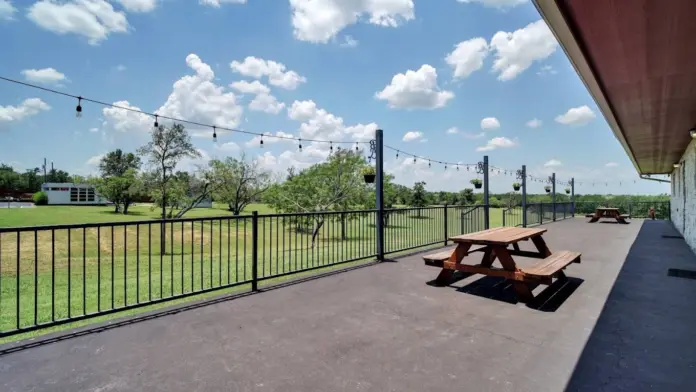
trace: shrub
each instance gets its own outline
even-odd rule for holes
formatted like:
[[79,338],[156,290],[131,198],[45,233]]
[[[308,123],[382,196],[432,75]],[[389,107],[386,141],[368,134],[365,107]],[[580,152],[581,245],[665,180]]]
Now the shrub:
[[35,205],[47,205],[49,200],[48,195],[44,192],[39,191],[35,193],[32,198]]

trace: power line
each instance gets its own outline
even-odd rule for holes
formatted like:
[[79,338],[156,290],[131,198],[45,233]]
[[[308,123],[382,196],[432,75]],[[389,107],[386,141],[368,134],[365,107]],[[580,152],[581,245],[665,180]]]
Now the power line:
[[124,110],[149,116],[154,118],[157,125],[157,119],[163,119],[181,123],[203,127],[211,128],[215,137],[215,130],[223,130],[238,133],[256,136],[260,137],[260,144],[263,145],[263,138],[271,138],[298,141],[301,143],[303,141],[320,143],[341,144],[366,144],[369,142],[321,140],[316,139],[274,135],[269,133],[260,133],[214,125],[178,118],[148,112],[138,109],[112,104],[99,100],[72,94],[45,87],[40,86],[10,78],[0,76],[0,80],[43,91],[79,100],[77,109],[78,115],[81,115],[82,109],[80,103],[83,101],[117,109]]

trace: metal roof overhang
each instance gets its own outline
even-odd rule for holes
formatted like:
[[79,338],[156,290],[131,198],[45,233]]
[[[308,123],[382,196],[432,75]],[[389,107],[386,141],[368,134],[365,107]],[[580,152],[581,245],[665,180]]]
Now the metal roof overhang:
[[595,100],[612,130],[640,174],[664,174],[673,171],[673,164],[679,162],[690,141],[689,130],[696,125],[696,4],[696,0],[534,0],[536,7],[558,40],[575,69]]

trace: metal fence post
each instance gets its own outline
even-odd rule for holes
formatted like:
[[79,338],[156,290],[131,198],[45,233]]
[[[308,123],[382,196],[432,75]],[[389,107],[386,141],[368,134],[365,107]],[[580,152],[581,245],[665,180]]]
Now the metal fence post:
[[539,203],[538,205],[539,209],[539,223],[540,225],[543,224],[544,211],[543,208],[543,203]]
[[552,220],[556,222],[556,174],[552,172]]
[[527,221],[527,203],[526,174],[526,165],[522,165],[522,169],[520,175],[522,183],[522,202],[523,218],[522,216],[523,222],[523,227],[527,227],[528,222]]
[[490,217],[489,213],[490,209],[489,202],[489,168],[488,157],[486,154],[483,158],[483,162],[484,192],[483,196],[484,208],[484,221],[485,219],[484,225],[485,229],[490,229]]
[[258,212],[253,210],[252,215],[252,278],[252,291],[258,291]]
[[571,178],[571,216],[574,217],[575,217],[575,187],[574,178]]
[[376,132],[374,154],[375,152],[376,168],[376,193],[377,221],[376,223],[377,261],[384,261],[384,222],[383,218],[384,212],[383,195],[383,130],[377,128]]
[[447,203],[445,203],[444,206],[444,245],[447,246],[448,244],[448,212]]

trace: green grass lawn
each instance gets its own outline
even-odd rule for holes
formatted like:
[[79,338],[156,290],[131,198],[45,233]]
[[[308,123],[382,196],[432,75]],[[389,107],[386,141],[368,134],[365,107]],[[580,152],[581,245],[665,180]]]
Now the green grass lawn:
[[[0,227],[40,226],[34,231],[0,233],[0,332],[130,305],[250,281],[252,277],[252,218],[248,215],[234,217],[220,205],[210,209],[194,209],[185,218],[205,218],[191,222],[170,221],[161,226],[156,213],[147,206],[134,206],[130,215],[113,214],[111,207],[83,207],[51,206],[22,209],[0,209]],[[310,268],[329,268],[335,263],[356,259],[373,259],[375,251],[375,213],[348,213],[343,224],[337,215],[328,216],[313,242],[310,224],[287,216],[260,216],[258,223],[258,277],[269,278]],[[386,252],[444,242],[445,219],[442,209],[401,210],[390,215],[385,234]],[[448,207],[447,234],[452,235],[484,229],[482,209],[461,217],[469,208]],[[42,229],[41,225],[116,222],[116,224],[90,228]],[[491,209],[491,227],[501,226],[502,209]],[[247,207],[245,215],[255,210],[262,214],[273,213],[266,205],[258,204]],[[19,317],[17,317],[17,296],[19,296]],[[164,243],[160,235],[163,228]]]

